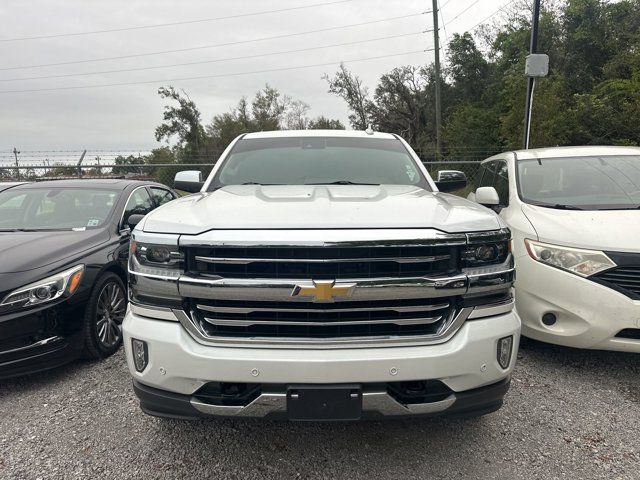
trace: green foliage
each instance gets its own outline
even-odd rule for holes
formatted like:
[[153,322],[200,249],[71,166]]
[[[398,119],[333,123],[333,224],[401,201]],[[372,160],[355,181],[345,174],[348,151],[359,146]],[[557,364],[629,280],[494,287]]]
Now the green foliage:
[[310,120],[306,127],[309,129],[315,129],[338,130],[343,130],[347,127],[339,120],[335,119],[331,119],[323,116],[320,116],[315,119]]
[[[550,75],[536,81],[532,115],[531,146],[541,146],[588,144],[621,144],[636,145],[640,143],[640,0],[605,1],[601,0],[559,0],[544,2],[540,23],[539,50],[550,56]],[[463,160],[480,159],[505,149],[522,148],[526,82],[523,72],[530,39],[530,7],[527,2],[517,2],[501,24],[492,29],[482,29],[476,37],[469,33],[453,35],[447,49],[447,61],[442,91],[445,158]],[[398,67],[381,76],[372,98],[361,80],[342,65],[333,78],[325,76],[331,92],[344,99],[351,113],[349,118],[353,128],[364,128],[368,122],[378,129],[400,134],[427,160],[434,158],[435,145],[434,112],[434,75],[432,67]],[[485,49],[478,48],[481,41]]]
[[344,99],[350,109],[349,120],[351,125],[354,129],[365,130],[370,123],[370,118],[368,113],[371,107],[371,103],[368,98],[369,92],[360,79],[349,71],[344,64],[341,64],[333,79],[327,75],[322,76],[329,83],[329,92],[337,95]]
[[177,103],[177,106],[171,105],[166,105],[163,114],[163,123],[155,129],[155,136],[157,141],[165,140],[168,142],[173,138],[177,138],[177,147],[185,157],[197,157],[205,151],[206,142],[204,129],[201,124],[201,115],[195,104],[184,90],[180,91],[171,86],[168,87],[162,87],[158,90],[158,94],[163,98]]
[[114,165],[115,165],[112,169],[112,173],[116,175],[120,175],[130,173],[136,173],[140,174],[145,170],[141,167],[134,167],[137,165],[145,165],[145,157],[130,155],[126,157],[119,155],[114,160]]

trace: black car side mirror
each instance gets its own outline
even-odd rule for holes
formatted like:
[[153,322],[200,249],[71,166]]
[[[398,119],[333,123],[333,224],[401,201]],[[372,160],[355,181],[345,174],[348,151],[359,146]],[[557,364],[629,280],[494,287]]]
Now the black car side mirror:
[[136,225],[140,223],[144,217],[146,215],[138,214],[133,214],[129,216],[127,220],[127,224],[130,228],[132,230],[134,229]]

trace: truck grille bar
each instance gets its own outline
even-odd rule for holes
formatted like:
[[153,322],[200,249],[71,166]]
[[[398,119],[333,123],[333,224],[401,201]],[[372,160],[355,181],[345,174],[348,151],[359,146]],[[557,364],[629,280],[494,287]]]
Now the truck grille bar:
[[190,274],[217,275],[226,278],[313,279],[318,280],[325,279],[394,277],[399,278],[443,274],[457,269],[458,247],[449,244],[439,246],[414,246],[392,247],[369,246],[289,247],[191,247],[186,250],[187,268]]

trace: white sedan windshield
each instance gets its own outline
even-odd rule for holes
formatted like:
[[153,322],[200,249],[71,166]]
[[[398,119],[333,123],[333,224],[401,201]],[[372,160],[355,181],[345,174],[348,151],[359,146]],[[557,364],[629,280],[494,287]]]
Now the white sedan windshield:
[[577,157],[518,161],[518,188],[521,199],[527,203],[551,207],[590,210],[621,209],[640,209],[640,156],[592,156],[590,157]]

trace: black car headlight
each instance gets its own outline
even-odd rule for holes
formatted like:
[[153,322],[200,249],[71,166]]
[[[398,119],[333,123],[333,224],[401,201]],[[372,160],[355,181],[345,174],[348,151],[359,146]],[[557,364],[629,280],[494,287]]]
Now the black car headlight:
[[184,256],[178,249],[178,235],[168,235],[146,234],[142,232],[135,232],[130,243],[129,268],[130,273],[150,277],[156,277],[166,279],[177,279],[183,271],[184,265]]
[[0,304],[0,307],[5,307],[24,308],[38,305],[53,301],[63,296],[71,296],[76,292],[79,286],[85,270],[84,265],[77,265],[77,266],[15,290],[7,295]]
[[463,249],[461,254],[462,268],[468,268],[481,267],[486,266],[500,264],[505,262],[510,252],[510,232],[507,228],[497,231],[468,234],[468,243]]

